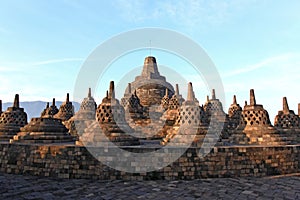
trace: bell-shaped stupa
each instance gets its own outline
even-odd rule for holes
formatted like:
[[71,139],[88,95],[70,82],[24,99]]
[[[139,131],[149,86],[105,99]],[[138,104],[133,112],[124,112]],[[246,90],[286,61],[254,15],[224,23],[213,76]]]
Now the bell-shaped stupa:
[[14,102],[12,107],[8,107],[6,111],[1,113],[0,120],[0,141],[9,141],[13,136],[19,132],[21,127],[25,126],[27,123],[27,115],[23,108],[20,108],[19,103],[19,96],[17,93],[15,96]]
[[69,120],[74,114],[74,108],[72,104],[73,103],[69,101],[69,93],[67,93],[66,101],[62,103],[62,104],[59,109],[59,110],[57,114],[56,113],[54,117],[62,120],[63,122]]
[[69,130],[70,134],[77,137],[82,135],[84,132],[85,128],[86,128],[95,120],[96,116],[96,111],[97,105],[91,93],[91,88],[89,88],[87,97],[83,99],[82,103],[81,103],[79,111],[72,117],[67,121],[66,120],[65,125]]
[[[166,89],[168,89],[168,93],[170,97],[174,94],[174,90],[173,86],[169,83],[167,82],[165,77],[160,75],[155,57],[151,56],[147,56],[144,61],[144,64],[141,75],[136,77],[134,81],[130,83],[131,91],[135,91],[135,89],[138,97],[139,97],[141,105],[146,107],[150,107],[152,105],[158,105],[161,103],[161,99],[164,97]],[[124,97],[124,99],[126,95],[126,91]],[[128,91],[128,88],[125,90]]]
[[84,134],[80,137],[80,141],[85,145],[89,145],[100,146],[106,144],[110,141],[116,145],[121,146],[136,145],[140,144],[138,138],[134,137],[134,131],[128,124],[125,119],[125,111],[123,107],[115,97],[114,84],[111,80],[109,90],[105,98],[103,98],[102,103],[98,107],[96,111],[96,120],[85,130]]

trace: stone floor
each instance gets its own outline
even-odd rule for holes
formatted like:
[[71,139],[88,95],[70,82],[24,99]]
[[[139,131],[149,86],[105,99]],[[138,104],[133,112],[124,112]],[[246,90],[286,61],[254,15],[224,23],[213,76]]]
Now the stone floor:
[[260,178],[234,178],[212,179],[207,179],[188,181],[107,181],[76,179],[62,179],[42,178],[31,176],[12,175],[0,173],[0,199],[127,199],[125,200],[134,199],[300,199],[300,174],[295,174],[287,176],[279,176]]

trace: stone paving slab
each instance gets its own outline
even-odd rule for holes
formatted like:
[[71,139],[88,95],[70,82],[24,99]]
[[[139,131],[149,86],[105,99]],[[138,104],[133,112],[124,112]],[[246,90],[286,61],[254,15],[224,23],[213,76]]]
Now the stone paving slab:
[[133,199],[300,199],[300,175],[296,174],[285,176],[278,176],[259,178],[232,178],[210,179],[170,181],[161,180],[155,181],[123,181],[117,180],[111,181],[79,179],[57,179],[31,176],[27,176],[7,174],[0,173],[0,199],[91,199],[124,199],[128,200]]

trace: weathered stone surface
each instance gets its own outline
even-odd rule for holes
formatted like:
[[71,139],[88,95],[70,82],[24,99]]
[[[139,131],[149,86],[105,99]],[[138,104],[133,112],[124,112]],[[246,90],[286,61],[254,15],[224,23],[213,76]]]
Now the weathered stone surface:
[[277,113],[279,114],[277,115],[276,115],[274,124],[275,128],[280,129],[299,129],[300,127],[300,120],[299,116],[295,114],[293,110],[289,110],[289,108],[286,97],[284,97],[283,100],[283,109]]
[[156,61],[155,57],[149,56],[145,58],[143,70],[141,75],[136,77],[135,79],[136,80],[131,83],[131,90],[134,91],[136,90],[137,96],[139,97],[141,105],[147,107],[151,106],[152,105],[159,105],[165,93],[165,91],[167,88],[170,96],[174,95],[174,90],[172,85],[170,83],[166,82],[166,78],[163,76],[161,76],[158,70]]
[[71,144],[75,142],[75,138],[68,133],[68,129],[64,126],[61,119],[54,118],[52,114],[56,112],[55,99],[53,99],[53,103],[50,108],[48,103],[46,109],[41,113],[41,117],[37,118],[32,118],[28,125],[23,126],[25,127],[20,128],[20,132],[15,135],[10,141],[12,143],[41,143],[47,144],[56,143],[67,143]]
[[109,91],[106,97],[102,99],[102,103],[98,107],[96,113],[96,120],[86,129],[84,134],[80,138],[81,142],[86,145],[92,145],[101,146],[102,143],[108,142],[107,138],[116,145],[122,146],[135,145],[140,144],[138,138],[131,136],[134,134],[134,130],[129,126],[125,119],[125,111],[123,107],[119,104],[119,100],[115,99],[114,83],[115,82],[111,81]]
[[[40,177],[47,176],[71,179],[72,178],[104,179],[113,180],[117,179],[128,180],[148,180],[154,179],[177,180],[185,179],[186,180],[204,178],[245,177],[253,176],[258,177],[284,174],[299,173],[299,155],[300,145],[286,146],[243,146],[221,147],[215,147],[204,157],[198,157],[200,148],[188,148],[176,161],[161,169],[155,171],[144,173],[129,173],[116,170],[105,165],[92,156],[86,148],[72,145],[38,145],[0,144],[0,172],[19,174],[35,175]],[[123,147],[123,150],[136,153],[142,153],[149,152],[149,147],[136,147]],[[99,152],[108,151],[106,155],[111,155],[115,157],[115,147],[107,148],[95,147]],[[162,151],[172,154],[178,152],[178,148],[166,147]],[[144,162],[136,162],[131,165],[137,168],[144,166]],[[127,162],[126,158],[120,156],[118,162]],[[167,162],[168,157],[165,160],[160,162]],[[153,148],[150,150],[157,150],[157,148]],[[107,156],[106,159],[113,159]]]
[[236,96],[234,95],[233,100],[233,102],[230,106],[228,110],[228,115],[229,119],[228,123],[227,128],[233,130],[237,128],[240,122],[242,113],[242,109],[240,105],[238,103],[237,105]]
[[50,107],[48,102],[47,104],[46,107],[43,111],[42,110],[41,117],[48,116],[52,117],[59,112],[59,111],[55,104],[55,98],[53,98],[52,104]]
[[6,111],[1,113],[0,120],[0,141],[9,141],[15,134],[19,132],[21,127],[25,126],[27,123],[27,115],[23,108],[20,108],[19,103],[19,96],[17,93],[15,96],[14,102],[12,107],[8,107]]
[[243,110],[241,119],[238,128],[232,132],[232,134],[229,139],[231,143],[236,144],[256,144],[271,145],[286,144],[290,142],[273,127],[269,119],[268,112],[264,109],[262,105],[256,104],[256,101],[253,88],[250,91],[250,105],[245,105]]
[[61,105],[59,110],[57,114],[54,115],[54,117],[60,119],[64,122],[70,119],[74,114],[74,108],[72,104],[73,103],[69,101],[69,93],[67,93],[66,101]]
[[188,92],[186,101],[183,102],[179,109],[179,115],[178,119],[173,126],[173,128],[169,130],[165,138],[163,139],[162,144],[165,145],[169,143],[176,146],[188,146],[192,143],[192,146],[201,146],[207,130],[205,126],[206,125],[203,121],[204,111],[199,105],[195,98],[192,83],[188,83]]
[[92,124],[93,120],[94,122],[96,118],[96,110],[97,106],[95,101],[91,94],[91,88],[89,88],[88,95],[81,103],[79,111],[70,119],[64,123],[65,125],[69,130],[70,134],[78,138],[80,136],[84,133],[84,131],[88,126]]

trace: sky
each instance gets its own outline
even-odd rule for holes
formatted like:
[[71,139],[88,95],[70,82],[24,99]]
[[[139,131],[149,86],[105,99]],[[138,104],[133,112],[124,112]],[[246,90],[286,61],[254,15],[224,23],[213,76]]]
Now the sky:
[[[224,88],[226,99],[223,103],[225,112],[232,101],[232,96],[236,93],[238,103],[243,107],[245,99],[249,101],[249,89],[255,89],[257,104],[262,104],[268,110],[272,123],[278,110],[282,110],[282,97],[286,96],[290,107],[297,113],[297,105],[300,101],[299,91],[300,75],[300,1],[257,0],[222,1],[214,0],[170,1],[117,0],[109,1],[92,1],[64,0],[58,1],[14,0],[12,1],[1,1],[0,16],[0,98],[4,102],[12,102],[15,93],[20,93],[20,101],[28,101],[37,100],[50,101],[54,97],[59,100],[64,100],[68,91],[72,97],[77,77],[84,62],[93,51],[104,42],[121,33],[142,28],[153,27],[171,30],[183,34],[194,41],[203,48],[215,65],[221,77]],[[144,58],[150,54],[151,44],[147,39],[144,43],[149,43],[149,47],[129,53],[112,62],[107,71],[99,82],[98,87],[93,89],[96,102],[100,103],[108,87],[108,81],[112,79],[123,88],[127,85],[121,81],[125,78],[134,80],[134,76],[140,73]],[[151,54],[156,57],[161,74],[165,76],[170,83],[175,84],[176,80],[168,79],[169,75],[168,70],[163,70],[165,65],[175,71],[187,80],[193,82],[195,93],[200,104],[204,103],[210,92],[205,84],[198,75],[192,72],[192,66],[181,58],[168,52],[152,49]],[[185,96],[186,85],[180,85],[181,93]],[[117,97],[121,98],[122,92],[117,93]]]

